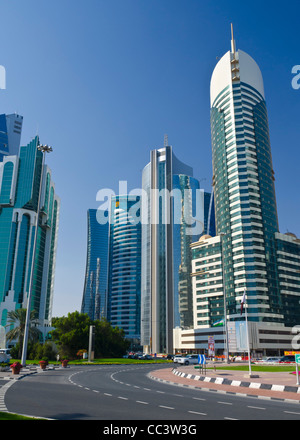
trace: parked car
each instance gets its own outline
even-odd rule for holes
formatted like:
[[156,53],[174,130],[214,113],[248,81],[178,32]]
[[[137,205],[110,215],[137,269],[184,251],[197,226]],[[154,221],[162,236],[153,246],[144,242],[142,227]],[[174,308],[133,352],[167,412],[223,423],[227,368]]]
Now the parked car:
[[6,358],[7,360],[3,362],[7,362],[11,359],[10,350],[11,349],[0,349],[0,353],[4,355],[5,356],[2,356],[3,359],[6,355]]
[[198,358],[198,354],[193,354],[195,355],[188,355],[185,357],[181,357],[177,359],[177,363],[180,364],[188,365],[193,364],[197,364],[199,363]]
[[279,363],[281,359],[280,357],[269,357],[263,362],[272,363]]
[[1,348],[0,351],[0,362],[9,362],[11,360],[10,349],[8,348]]
[[280,359],[279,363],[295,363],[295,355],[286,355],[288,356],[284,356]]

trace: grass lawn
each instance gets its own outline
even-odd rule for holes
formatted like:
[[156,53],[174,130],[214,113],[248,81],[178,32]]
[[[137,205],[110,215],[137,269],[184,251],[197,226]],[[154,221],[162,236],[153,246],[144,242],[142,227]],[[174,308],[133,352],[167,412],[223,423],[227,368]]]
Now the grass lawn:
[[44,420],[46,419],[41,419],[30,417],[22,416],[17,414],[2,412],[0,412],[0,420]]
[[[251,370],[255,372],[292,372],[296,371],[296,366],[294,365],[272,365],[268,366],[264,365],[265,366],[259,365],[251,365]],[[245,365],[234,366],[232,365],[226,366],[228,365],[218,366],[216,364],[216,370],[230,370],[243,371],[247,371],[249,370],[249,366],[245,364]],[[207,369],[213,369],[214,367],[207,366]]]

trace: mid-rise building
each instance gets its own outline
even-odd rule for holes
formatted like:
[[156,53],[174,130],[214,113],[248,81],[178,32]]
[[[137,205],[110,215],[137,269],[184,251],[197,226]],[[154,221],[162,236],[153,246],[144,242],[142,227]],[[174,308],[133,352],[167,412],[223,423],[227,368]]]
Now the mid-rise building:
[[[39,149],[39,138],[35,137],[27,146],[22,146],[18,156],[5,156],[0,164],[0,324],[4,327],[7,323],[7,313],[20,308],[27,308],[29,291],[31,283],[31,275],[33,266],[31,310],[35,310],[38,316],[40,329],[46,334],[47,328],[51,325],[54,281],[59,215],[60,201],[56,193],[51,171],[47,165],[43,164],[43,154]],[[36,232],[36,219],[38,215],[38,227]],[[37,212],[39,205],[41,211]],[[36,236],[36,247],[34,245]]]

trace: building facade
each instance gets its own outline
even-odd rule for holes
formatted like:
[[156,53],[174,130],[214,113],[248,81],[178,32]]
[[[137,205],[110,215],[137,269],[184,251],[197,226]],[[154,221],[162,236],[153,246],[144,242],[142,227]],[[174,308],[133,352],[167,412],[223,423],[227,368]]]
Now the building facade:
[[[241,300],[246,289],[247,296],[247,312],[250,328],[250,345],[252,350],[271,354],[276,352],[276,339],[280,350],[291,350],[292,328],[300,323],[300,241],[295,235],[279,233],[275,191],[275,174],[273,170],[267,112],[262,74],[256,62],[246,53],[237,49],[232,35],[232,47],[217,64],[211,79],[211,120],[214,194],[215,198],[216,238],[207,236],[205,240],[193,243],[193,271],[194,305],[196,309],[194,317],[194,330],[204,332],[219,320],[228,322],[228,329],[245,319],[240,313]],[[283,334],[282,338],[273,336]]]
[[[144,168],[142,178],[143,198],[142,205],[142,290],[141,319],[141,342],[145,351],[155,353],[172,353],[174,348],[173,339],[173,331],[174,327],[189,328],[193,326],[193,302],[191,278],[191,243],[199,238],[204,233],[204,191],[200,189],[200,182],[193,177],[193,169],[177,159],[169,145],[161,149],[151,151],[149,164]],[[207,214],[212,204],[208,203]]]
[[87,313],[92,320],[106,318],[107,316],[107,292],[109,245],[109,224],[100,222],[97,219],[97,209],[90,209],[87,213],[87,249],[86,268],[84,285],[84,289],[81,308],[81,313]]
[[[0,324],[6,326],[8,312],[20,308],[27,308],[27,301],[29,292],[32,264],[33,266],[32,291],[31,309],[35,311],[38,316],[40,329],[46,334],[47,328],[51,325],[54,281],[59,217],[60,201],[56,194],[51,171],[43,162],[43,153],[38,150],[39,138],[35,137],[27,146],[22,146],[18,156],[5,156],[0,164]],[[34,262],[33,257],[36,218],[39,213],[36,240],[36,249]],[[40,199],[40,212],[37,211]]]
[[12,114],[8,115],[4,114],[0,114],[0,163],[5,156],[18,155],[20,146],[23,120],[23,117],[17,114]]
[[126,338],[130,339],[132,344],[139,345],[140,341],[141,305],[141,226],[139,213],[140,209],[140,196],[119,195],[111,197],[111,202],[109,232],[109,258],[107,312],[107,318],[113,327],[118,327],[124,330]]

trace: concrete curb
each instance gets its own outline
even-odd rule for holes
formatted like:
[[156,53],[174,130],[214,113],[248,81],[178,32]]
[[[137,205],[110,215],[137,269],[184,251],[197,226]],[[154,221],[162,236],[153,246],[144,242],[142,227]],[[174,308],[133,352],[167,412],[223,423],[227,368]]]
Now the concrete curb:
[[253,382],[230,380],[226,378],[216,377],[215,378],[211,377],[188,374],[182,372],[176,369],[173,369],[172,372],[174,375],[188,379],[200,381],[222,385],[227,385],[239,387],[258,389],[273,391],[280,392],[288,392],[300,394],[300,387],[294,386],[276,385]]

